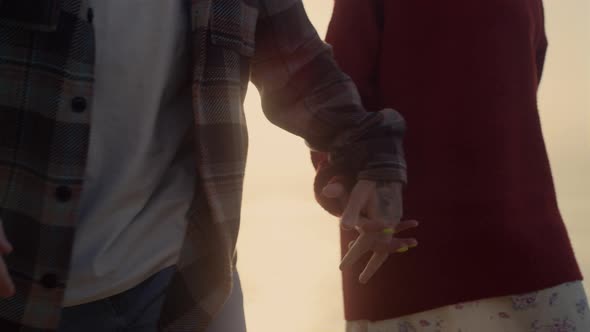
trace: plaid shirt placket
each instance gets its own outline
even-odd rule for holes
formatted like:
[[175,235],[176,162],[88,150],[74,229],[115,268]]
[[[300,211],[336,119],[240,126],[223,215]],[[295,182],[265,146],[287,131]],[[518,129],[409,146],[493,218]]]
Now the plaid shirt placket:
[[[250,74],[261,93],[264,112],[273,123],[307,140],[316,149],[349,158],[359,146],[364,150],[364,161],[355,172],[371,178],[405,179],[405,172],[399,144],[404,123],[397,113],[365,113],[351,80],[335,66],[329,47],[321,41],[308,19],[300,0],[192,0],[191,6],[193,63],[193,107],[195,119],[195,147],[198,177],[177,273],[168,287],[159,328],[164,331],[203,331],[223,304],[230,290],[236,240],[239,227],[242,188],[248,142],[242,104]],[[62,0],[59,21],[55,32],[46,32],[12,24],[0,26],[0,186],[2,217],[7,234],[16,251],[6,258],[19,289],[16,297],[0,300],[0,331],[52,331],[58,322],[76,220],[77,204],[82,185],[90,127],[88,110],[79,111],[84,100],[89,106],[92,94],[94,43],[91,25],[85,21],[85,2],[80,0]],[[17,0],[3,0],[1,6]]]
[[74,236],[78,201],[82,187],[89,133],[89,110],[92,94],[94,51],[93,30],[81,16],[81,2],[76,0],[62,0],[59,18],[54,11],[57,5],[56,1],[43,1],[48,15],[28,15],[18,5],[36,5],[36,1],[3,1],[2,16],[13,14],[22,24],[0,16],[0,197],[1,217],[6,234],[14,248],[13,253],[5,258],[17,288],[17,295],[0,301],[0,331],[41,331],[54,329],[58,321],[69,265],[69,259]]

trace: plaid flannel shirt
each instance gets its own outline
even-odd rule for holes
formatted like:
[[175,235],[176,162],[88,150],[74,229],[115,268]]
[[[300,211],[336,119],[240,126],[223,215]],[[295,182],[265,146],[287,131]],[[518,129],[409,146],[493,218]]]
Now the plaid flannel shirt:
[[[242,189],[248,142],[242,103],[251,79],[261,93],[264,112],[273,123],[305,139],[313,149],[330,153],[335,166],[360,178],[405,181],[405,166],[400,146],[405,123],[396,111],[365,113],[353,84],[334,64],[329,46],[323,43],[309,21],[300,0],[185,0],[191,22],[193,106],[195,131],[194,142],[198,174],[177,272],[167,291],[160,321],[160,331],[203,331],[227,298],[230,289],[235,245],[239,227]],[[55,331],[59,321],[63,296],[67,282],[72,245],[75,235],[79,199],[82,189],[91,125],[90,116],[93,93],[94,35],[91,10],[86,0],[0,0],[0,218],[14,250],[5,260],[17,289],[15,297],[0,300],[0,331]]]

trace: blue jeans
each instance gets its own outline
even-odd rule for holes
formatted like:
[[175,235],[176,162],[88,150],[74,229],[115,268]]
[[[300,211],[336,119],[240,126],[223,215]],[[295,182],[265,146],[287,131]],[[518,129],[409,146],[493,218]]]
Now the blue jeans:
[[[157,332],[157,323],[163,302],[164,291],[175,271],[175,267],[169,267],[155,274],[137,286],[122,293],[100,300],[75,306],[63,308],[58,332]],[[246,332],[243,304],[243,298],[238,274],[236,272],[234,288],[230,297],[222,311],[215,319],[206,332]]]

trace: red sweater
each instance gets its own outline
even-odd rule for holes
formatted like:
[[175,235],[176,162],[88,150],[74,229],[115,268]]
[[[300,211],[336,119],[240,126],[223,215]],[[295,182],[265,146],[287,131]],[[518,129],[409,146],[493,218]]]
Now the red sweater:
[[[326,40],[333,45],[337,61],[356,83],[368,108],[394,107],[404,115],[408,128],[405,143],[408,172],[408,185],[405,195],[405,217],[421,220],[421,227],[402,235],[417,237],[421,244],[407,253],[394,255],[366,286],[359,284],[357,278],[366,261],[360,262],[353,270],[343,273],[346,320],[383,320],[461,302],[538,290],[582,278],[557,206],[555,192],[539,120],[536,95],[547,45],[545,35],[541,0],[435,1],[423,0],[336,0],[335,11]],[[354,232],[342,232],[342,250],[358,234]]]

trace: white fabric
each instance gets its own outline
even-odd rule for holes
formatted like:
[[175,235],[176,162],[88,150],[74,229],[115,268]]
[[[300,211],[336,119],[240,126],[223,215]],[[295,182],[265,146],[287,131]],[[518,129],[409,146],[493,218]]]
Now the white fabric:
[[347,322],[347,332],[575,332],[585,332],[590,331],[590,315],[587,298],[581,282],[573,282],[531,293],[511,296],[500,297],[448,306],[393,319],[374,322],[362,321]]
[[90,108],[92,124],[85,188],[82,194],[79,226],[74,247],[71,274],[65,297],[65,307],[104,298],[130,289],[161,269],[174,264],[177,260],[186,224],[185,218],[193,193],[195,162],[190,142],[183,139],[191,134],[193,119],[191,105],[190,79],[189,20],[185,0],[95,0],[90,3],[94,11],[94,24],[96,36],[96,76],[94,100]]

